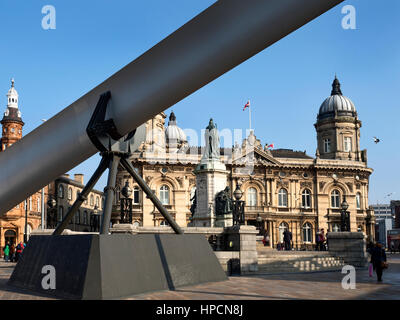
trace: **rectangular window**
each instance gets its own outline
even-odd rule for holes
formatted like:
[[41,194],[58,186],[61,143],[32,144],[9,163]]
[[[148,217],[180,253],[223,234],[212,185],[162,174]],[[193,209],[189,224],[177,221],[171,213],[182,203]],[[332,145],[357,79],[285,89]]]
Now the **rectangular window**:
[[344,137],[344,151],[346,152],[350,152],[352,150],[351,141],[352,140],[351,137]]
[[324,140],[324,152],[327,153],[331,152],[331,142],[329,138],[325,139]]

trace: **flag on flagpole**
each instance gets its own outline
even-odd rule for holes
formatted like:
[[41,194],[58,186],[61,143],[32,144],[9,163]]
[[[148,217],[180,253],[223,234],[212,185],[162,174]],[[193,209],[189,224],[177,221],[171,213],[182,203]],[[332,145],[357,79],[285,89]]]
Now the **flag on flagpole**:
[[274,148],[274,144],[269,144],[271,145],[267,145],[267,149],[272,148]]
[[243,109],[243,111],[248,107],[250,107],[250,101],[248,101],[245,105]]

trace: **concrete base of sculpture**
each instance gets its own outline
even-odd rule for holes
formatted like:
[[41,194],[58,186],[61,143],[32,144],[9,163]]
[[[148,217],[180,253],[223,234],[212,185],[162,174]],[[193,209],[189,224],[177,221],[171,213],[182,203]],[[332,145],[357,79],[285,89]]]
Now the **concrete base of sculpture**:
[[327,234],[328,250],[337,256],[343,258],[345,263],[349,265],[353,265],[355,267],[366,267],[367,264],[366,243],[364,236],[362,232],[331,232]]
[[[125,234],[97,235],[86,235],[54,236],[32,236],[8,283],[9,285],[43,294],[70,299],[110,299],[124,297],[146,292],[165,290],[173,290],[177,287],[202,283],[227,280],[225,273],[212,250],[203,235],[150,234],[136,235]],[[44,289],[42,283],[48,280],[43,278],[51,276],[44,266],[54,266],[56,283],[55,289]]]

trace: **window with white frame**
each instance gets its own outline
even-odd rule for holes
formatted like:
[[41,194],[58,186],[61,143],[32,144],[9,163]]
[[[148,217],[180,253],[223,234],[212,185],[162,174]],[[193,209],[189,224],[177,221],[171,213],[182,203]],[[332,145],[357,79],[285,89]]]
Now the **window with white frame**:
[[358,193],[356,195],[356,207],[357,209],[361,209],[361,195],[362,194]]
[[37,199],[37,212],[40,212],[41,210],[41,199],[38,195],[36,201]]
[[247,190],[247,202],[248,206],[253,207],[257,206],[257,190],[255,188],[251,187]]
[[288,205],[287,197],[287,193],[286,189],[283,188],[279,190],[278,197],[278,206],[281,207],[287,207]]
[[90,206],[94,206],[94,197],[92,194],[90,197]]
[[334,208],[339,208],[340,206],[340,194],[338,190],[333,190],[331,193],[331,207]]
[[303,226],[303,242],[312,242],[312,228],[311,224],[307,222]]
[[344,137],[344,151],[346,152],[350,152],[352,149],[352,145],[351,147],[352,141],[351,137]]
[[29,206],[28,210],[32,211],[33,209],[32,210],[33,206],[32,201],[32,196],[30,196],[29,199]]
[[59,198],[64,198],[64,188],[61,184],[60,186],[59,184],[58,193]]
[[311,191],[308,189],[304,189],[302,193],[302,208],[310,208],[311,206]]
[[323,142],[324,142],[324,152],[327,153],[331,152],[331,142],[330,138],[325,138]]
[[68,200],[72,200],[72,188],[68,188]]
[[160,200],[163,205],[169,205],[170,203],[170,190],[168,186],[166,185],[162,185],[160,188]]

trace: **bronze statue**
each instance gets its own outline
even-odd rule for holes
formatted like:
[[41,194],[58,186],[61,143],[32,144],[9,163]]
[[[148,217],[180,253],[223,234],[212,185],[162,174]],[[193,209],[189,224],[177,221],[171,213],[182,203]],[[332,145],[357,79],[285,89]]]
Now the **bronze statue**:
[[215,201],[216,213],[217,216],[232,213],[233,209],[233,205],[232,200],[230,196],[230,188],[227,186],[224,190],[217,193]]

